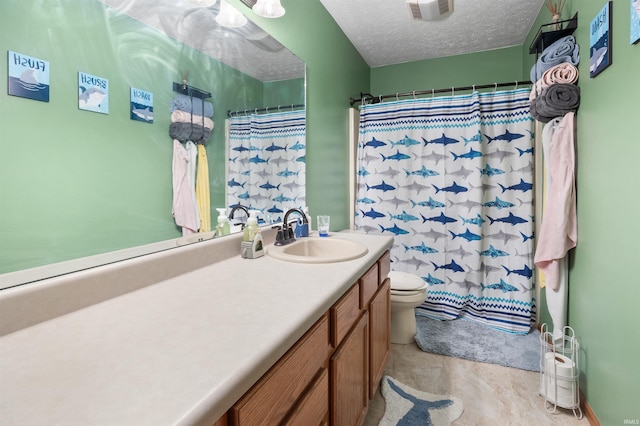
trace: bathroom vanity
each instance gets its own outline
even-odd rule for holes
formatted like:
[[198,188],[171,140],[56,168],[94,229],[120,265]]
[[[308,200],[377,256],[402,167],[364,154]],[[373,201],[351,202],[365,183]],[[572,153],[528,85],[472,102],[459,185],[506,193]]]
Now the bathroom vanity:
[[[1,331],[0,344],[0,425],[47,424],[151,424],[212,425],[225,424],[361,424],[382,375],[389,351],[389,251],[393,238],[341,232],[328,238],[345,238],[365,245],[369,251],[362,257],[344,262],[317,264],[286,262],[266,256],[258,259],[243,259],[239,257],[240,235],[211,240],[7,290],[0,292]],[[274,235],[264,232],[267,245],[273,241]]]

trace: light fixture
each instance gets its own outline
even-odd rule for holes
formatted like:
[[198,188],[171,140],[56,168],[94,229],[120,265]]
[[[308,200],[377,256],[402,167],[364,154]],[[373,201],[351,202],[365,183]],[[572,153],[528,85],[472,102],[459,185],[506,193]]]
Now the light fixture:
[[186,2],[195,6],[202,7],[208,7],[213,6],[216,2],[218,0],[186,0]]
[[257,0],[257,2],[253,5],[252,10],[258,15],[262,17],[269,18],[277,18],[282,16],[285,14],[285,10],[282,6],[279,0]]
[[221,0],[220,6],[220,10],[218,14],[215,19],[218,24],[225,27],[231,28],[235,28],[244,26],[247,22],[247,18],[245,16],[232,6],[228,4],[226,0]]
[[406,3],[414,20],[428,21],[441,19],[450,15],[453,10],[453,0],[406,0]]

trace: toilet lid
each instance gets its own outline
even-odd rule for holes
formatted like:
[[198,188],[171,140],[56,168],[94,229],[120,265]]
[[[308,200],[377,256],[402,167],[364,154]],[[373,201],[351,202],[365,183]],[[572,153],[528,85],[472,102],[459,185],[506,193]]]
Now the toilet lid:
[[427,283],[418,276],[417,275],[404,272],[396,271],[390,271],[388,275],[391,281],[391,289],[395,291],[413,291],[420,290],[427,287]]

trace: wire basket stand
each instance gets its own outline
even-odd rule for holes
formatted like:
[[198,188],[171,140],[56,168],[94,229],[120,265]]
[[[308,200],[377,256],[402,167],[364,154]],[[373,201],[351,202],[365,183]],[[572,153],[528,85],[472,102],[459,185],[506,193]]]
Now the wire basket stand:
[[547,412],[555,413],[558,407],[571,409],[576,418],[581,419],[583,415],[580,405],[579,378],[579,345],[573,329],[568,326],[563,327],[563,337],[555,341],[545,322],[541,327],[540,342],[541,347],[540,372],[540,395],[544,397],[544,405]]

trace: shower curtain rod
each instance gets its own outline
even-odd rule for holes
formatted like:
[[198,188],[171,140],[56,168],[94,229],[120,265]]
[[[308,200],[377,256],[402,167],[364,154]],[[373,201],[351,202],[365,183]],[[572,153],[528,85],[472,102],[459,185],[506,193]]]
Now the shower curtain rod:
[[281,108],[286,108],[292,111],[297,108],[302,108],[306,105],[302,104],[293,104],[291,105],[281,105],[261,108],[249,109],[233,111],[229,110],[227,112],[227,117],[230,118],[235,115],[236,116],[242,114],[246,115],[254,113],[254,114],[263,113],[268,113],[270,109],[272,113],[274,109],[280,112]]
[[492,88],[496,89],[500,87],[516,86],[516,89],[520,84],[527,85],[533,84],[531,81],[514,81],[516,82],[499,83],[459,87],[455,87],[417,91],[375,96],[368,93],[360,92],[360,98],[356,98],[350,97],[350,104],[352,107],[355,103],[362,102],[369,100],[373,103],[377,103],[382,102],[383,99],[404,97],[413,96],[414,98],[419,95],[423,95],[439,93],[452,92],[452,94],[456,91],[466,91],[471,90]]

